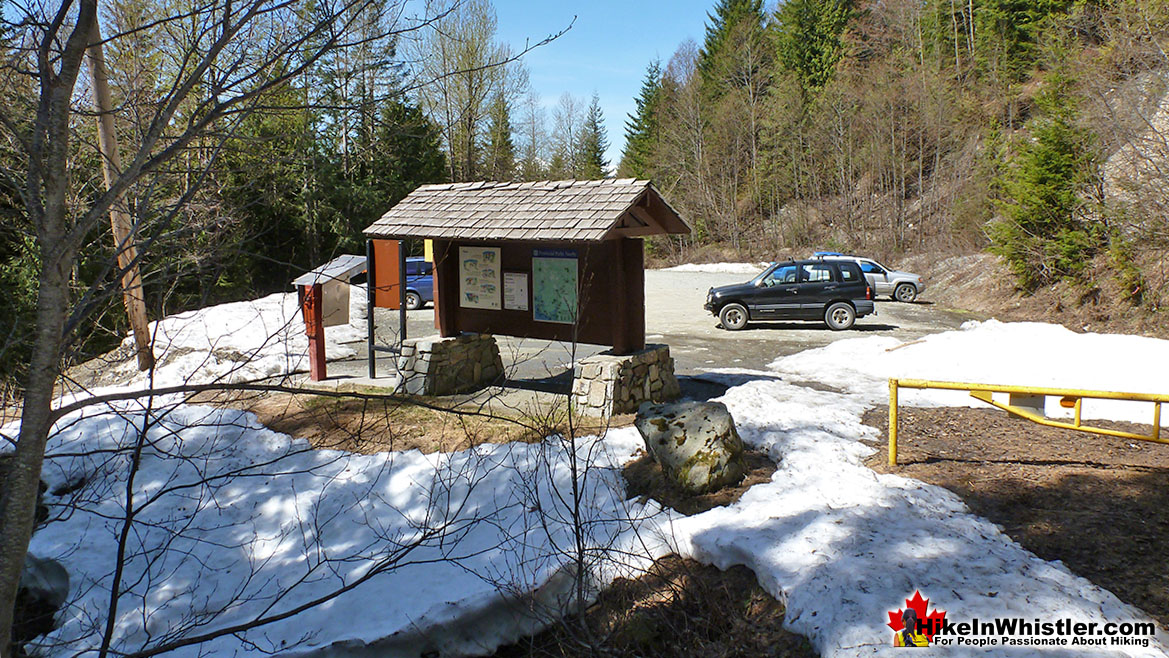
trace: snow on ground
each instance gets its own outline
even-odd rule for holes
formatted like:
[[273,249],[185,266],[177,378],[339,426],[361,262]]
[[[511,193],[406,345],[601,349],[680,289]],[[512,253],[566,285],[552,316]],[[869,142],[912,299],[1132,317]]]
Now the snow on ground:
[[[744,441],[767,451],[780,465],[770,483],[753,487],[734,505],[675,522],[683,553],[723,568],[742,563],[753,570],[766,590],[787,603],[786,626],[808,637],[823,656],[847,656],[892,653],[887,611],[896,611],[918,590],[955,621],[1003,617],[1090,622],[1148,620],[1146,615],[1056,563],[1047,562],[1024,550],[993,524],[970,513],[960,499],[944,489],[902,477],[875,474],[861,463],[873,450],[858,440],[880,436],[859,422],[865,408],[887,404],[888,376],[1140,391],[1164,391],[1161,373],[1140,364],[1169,362],[1169,342],[1132,336],[1080,335],[1051,325],[1007,324],[991,321],[906,344],[880,337],[841,341],[774,361],[769,372],[727,372],[710,376],[735,385],[722,399],[732,411]],[[950,393],[916,393],[902,397],[904,404],[965,404],[970,398]],[[1137,418],[1133,409],[1114,405],[1096,405],[1093,414],[1118,420]],[[1128,655],[1165,655],[1164,643],[1147,648],[1125,648]],[[829,384],[840,392],[812,390],[789,382],[813,381]],[[1151,405],[1145,403],[1139,420],[1151,420]]]
[[696,264],[685,264],[666,268],[662,271],[696,272],[742,274],[753,275],[757,274],[764,270],[771,263],[763,262],[757,263],[718,263]]
[[[277,293],[259,299],[223,304],[169,316],[150,325],[157,365],[153,375],[153,387],[215,382],[238,382],[277,376],[308,369],[307,339],[296,293]],[[366,296],[364,286],[350,286],[350,323],[326,328],[326,358],[332,360],[356,355],[356,350],[349,344],[366,338],[364,323]],[[146,387],[151,374],[138,372],[134,358],[110,366],[110,376],[125,382],[124,386]],[[132,336],[123,342],[124,353],[130,354],[134,344]]]
[[[69,655],[95,647],[111,585],[125,488],[134,490],[137,522],[121,581],[128,587],[115,618],[115,648],[124,651],[294,608],[365,577],[364,583],[299,616],[175,652],[187,654],[410,655],[486,650],[538,628],[548,617],[521,614],[535,605],[561,607],[572,582],[567,504],[569,454],[560,443],[491,445],[451,454],[387,453],[369,456],[309,449],[304,443],[260,427],[252,414],[187,405],[123,405],[75,413],[59,422],[44,471],[56,520],[33,536],[32,553],[61,561],[71,573],[71,601],[45,645],[47,655]],[[761,584],[788,606],[787,624],[828,657],[891,652],[887,615],[918,589],[956,620],[1002,617],[1143,620],[1146,616],[1062,567],[1029,554],[947,491],[906,478],[876,474],[862,465],[875,431],[859,423],[865,408],[886,403],[888,375],[1142,391],[1158,389],[1157,370],[1141,365],[1169,362],[1169,342],[1122,336],[1080,335],[1048,325],[991,322],[905,344],[888,337],[856,338],[777,360],[767,372],[723,371],[708,375],[733,385],[724,397],[746,441],[768,451],[780,466],[770,483],[755,486],[734,505],[684,519],[624,500],[618,468],[641,444],[632,427],[580,442],[577,455],[595,466],[583,489],[590,543],[644,558],[625,565],[589,565],[595,587],[672,549],[659,536],[669,530],[679,552],[722,567],[743,563],[754,570]],[[279,295],[168,318],[157,325],[169,349],[156,378],[163,383],[280,374],[300,366],[304,340],[293,296]],[[967,403],[961,394],[905,391],[905,405]],[[141,465],[128,483],[129,447],[149,418]],[[1130,420],[1133,410],[1107,405],[1085,408],[1085,415]],[[1163,655],[1163,645],[1126,650],[1132,655]],[[804,380],[830,384],[828,391],[799,386]],[[236,353],[258,356],[247,365]]]
[[[537,591],[537,602],[560,609],[571,585],[566,551],[572,544],[566,500],[555,493],[571,489],[567,455],[558,443],[490,445],[456,453],[424,455],[416,451],[368,455],[309,450],[307,444],[263,428],[250,413],[183,405],[167,413],[154,414],[145,452],[135,478],[136,523],[121,582],[133,584],[120,602],[114,647],[122,652],[141,649],[182,633],[194,635],[298,607],[368,576],[369,581],[299,617],[176,651],[179,656],[248,654],[275,651],[298,655],[340,655],[340,646],[378,656],[475,653],[517,639],[550,620],[547,609],[532,610],[514,601],[515,594]],[[53,656],[96,650],[101,637],[92,622],[105,618],[114,565],[128,455],[124,449],[141,429],[143,415],[102,412],[72,418],[55,438],[44,476],[52,491],[86,480],[81,499],[50,497],[50,503],[71,503],[73,513],[36,533],[30,551],[59,560],[71,574],[71,602],[58,616],[60,628],[40,643]],[[628,552],[639,547],[639,522],[658,510],[622,502],[619,468],[641,443],[634,429],[625,429],[600,442],[582,441],[580,453],[591,457],[595,469],[584,481],[585,518],[592,543]],[[600,565],[599,576],[607,582],[621,565]]]
[[[560,615],[572,593],[571,485],[570,454],[562,440],[484,446],[456,453],[424,455],[416,451],[364,455],[311,449],[305,442],[263,428],[251,413],[183,404],[170,395],[92,407],[68,415],[55,425],[43,471],[53,520],[33,536],[30,553],[59,561],[70,574],[69,602],[58,614],[59,628],[37,642],[43,655],[86,655],[97,650],[115,576],[127,487],[134,492],[134,527],[128,536],[112,645],[115,652],[129,652],[205,634],[317,602],[308,612],[245,632],[179,647],[171,655],[416,655],[436,650],[448,656],[489,650],[533,632]],[[272,295],[255,301],[226,304],[169,317],[155,324],[157,365],[153,386],[278,376],[303,367],[307,345],[295,295]],[[583,524],[590,546],[610,546],[620,558],[600,563],[589,557],[590,592],[667,552],[656,526],[669,518],[655,505],[624,501],[619,469],[642,443],[635,430],[628,428],[578,442],[579,461],[591,468],[582,480]],[[327,329],[327,353],[334,357],[348,353],[340,342],[365,335],[355,326]],[[142,389],[148,383],[129,362],[125,388]],[[351,298],[351,320],[361,320],[364,296],[359,288]],[[129,468],[139,435],[145,436],[137,468]]]

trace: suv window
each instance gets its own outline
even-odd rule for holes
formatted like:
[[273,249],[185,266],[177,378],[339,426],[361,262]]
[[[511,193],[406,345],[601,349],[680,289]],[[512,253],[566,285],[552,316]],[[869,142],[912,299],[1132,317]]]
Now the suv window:
[[802,280],[809,283],[826,282],[831,282],[833,279],[831,267],[827,264],[823,263],[810,263],[802,265]]
[[771,286],[789,283],[795,283],[797,280],[797,268],[794,264],[779,267],[770,273],[763,281],[763,285],[767,286]]
[[407,261],[406,268],[407,276],[412,276],[427,275],[431,273],[432,264],[424,261]]
[[855,263],[842,262],[838,264],[839,269],[842,282],[852,282],[860,280],[862,276],[860,269]]
[[883,274],[885,270],[875,263],[868,261],[860,261],[861,268],[863,272],[868,273]]

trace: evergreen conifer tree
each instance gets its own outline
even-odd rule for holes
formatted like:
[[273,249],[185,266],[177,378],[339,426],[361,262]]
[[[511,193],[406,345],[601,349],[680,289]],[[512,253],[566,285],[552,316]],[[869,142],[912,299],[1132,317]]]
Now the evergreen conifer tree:
[[512,181],[516,174],[516,151],[512,136],[512,129],[510,116],[511,108],[504,94],[496,93],[489,109],[489,125],[487,133],[485,173],[489,179],[499,181]]
[[651,169],[654,155],[655,145],[659,138],[659,107],[662,94],[661,69],[660,61],[654,60],[649,64],[640,94],[636,101],[637,109],[636,114],[630,114],[626,124],[626,143],[618,169],[621,176],[639,178],[651,178]]
[[790,0],[783,4],[777,13],[777,54],[783,66],[795,74],[805,92],[812,92],[821,89],[831,78],[837,63],[844,54],[843,33],[856,13],[854,0]]
[[706,32],[702,48],[699,52],[698,66],[699,72],[705,80],[709,79],[715,67],[719,54],[729,45],[728,40],[734,28],[739,22],[750,19],[761,27],[765,19],[761,0],[720,0],[713,12],[707,14],[710,22],[706,27]]
[[587,112],[577,147],[577,165],[575,173],[575,178],[588,180],[603,178],[608,174],[609,161],[605,159],[605,153],[609,145],[602,112],[599,103],[599,97],[595,92]]

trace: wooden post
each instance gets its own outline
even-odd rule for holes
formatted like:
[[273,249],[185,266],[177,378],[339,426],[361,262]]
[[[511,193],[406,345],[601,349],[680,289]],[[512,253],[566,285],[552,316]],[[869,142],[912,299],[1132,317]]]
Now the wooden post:
[[434,240],[434,265],[436,293],[435,312],[441,337],[458,336],[457,316],[459,299],[459,268],[457,247],[449,240]]
[[[626,265],[624,258],[624,238],[618,238],[606,244],[613,249],[614,264],[611,271],[613,278],[610,288],[614,294],[614,305],[611,325],[612,333],[613,354],[626,355],[635,351],[630,340],[629,332],[627,296]],[[584,308],[584,304],[579,304],[579,308]]]
[[320,283],[309,286],[299,286],[302,311],[305,324],[305,329],[309,344],[310,378],[314,381],[321,381],[326,378],[325,339],[323,316],[323,287]]
[[[136,247],[133,242],[133,226],[123,198],[120,194],[111,206],[110,217],[118,264],[122,273],[123,300],[137,348],[138,369],[143,372],[154,366],[154,359]],[[98,121],[98,150],[102,161],[104,181],[107,191],[111,188],[120,172],[121,165],[112,112],[112,102],[105,65],[99,26],[95,15],[92,31],[93,41],[88,50],[88,54]]]

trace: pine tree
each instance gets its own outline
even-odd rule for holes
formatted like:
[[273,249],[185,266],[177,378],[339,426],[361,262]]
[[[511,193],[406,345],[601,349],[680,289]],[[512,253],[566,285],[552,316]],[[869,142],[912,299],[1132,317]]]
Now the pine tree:
[[702,48],[699,52],[698,68],[705,81],[712,76],[719,55],[728,44],[729,39],[736,25],[745,20],[750,20],[761,27],[764,23],[765,19],[761,0],[720,0],[712,13],[708,13],[709,23],[706,27],[706,32]]
[[609,145],[603,117],[599,102],[599,95],[594,93],[580,134],[577,149],[575,178],[589,180],[604,178],[608,172],[609,161],[605,159],[605,153]]
[[489,124],[485,149],[486,162],[484,164],[484,173],[489,179],[499,181],[512,181],[516,175],[516,151],[513,140],[510,116],[511,108],[504,94],[498,92],[493,99],[489,111]]
[[777,13],[777,54],[782,65],[797,76],[805,92],[813,92],[822,88],[831,78],[837,64],[844,53],[842,35],[856,13],[854,0],[790,0],[783,4]]
[[1105,237],[1099,227],[1083,221],[1079,212],[1083,204],[1081,195],[1099,177],[1099,156],[1091,133],[1078,125],[1078,104],[1071,80],[1059,70],[1048,75],[1043,91],[1035,97],[1039,115],[1028,122],[1030,137],[1008,163],[1001,184],[1004,196],[999,206],[1005,218],[991,227],[992,250],[1006,259],[1024,287],[1029,289],[1080,273]]
[[622,176],[638,178],[650,178],[656,144],[659,139],[659,107],[662,96],[662,73],[659,59],[649,64],[640,94],[636,101],[637,109],[635,114],[630,114],[626,124],[626,143],[618,169]]

